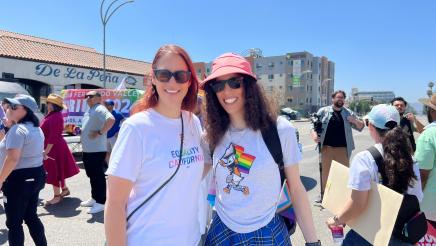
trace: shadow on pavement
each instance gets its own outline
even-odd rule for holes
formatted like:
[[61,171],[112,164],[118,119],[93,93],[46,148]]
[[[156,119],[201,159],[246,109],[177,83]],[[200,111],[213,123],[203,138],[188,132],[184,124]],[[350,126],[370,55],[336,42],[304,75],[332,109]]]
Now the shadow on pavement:
[[55,217],[64,218],[73,217],[79,215],[82,211],[77,209],[80,205],[81,201],[79,198],[71,197],[65,197],[60,203],[52,205],[44,206],[44,208],[48,213],[44,214],[40,214],[40,216],[49,215],[54,215]]
[[93,213],[91,218],[86,221],[89,223],[99,223],[103,224],[104,222],[104,212],[99,212],[101,213],[94,214]]
[[8,240],[8,230],[6,229],[0,229],[0,245],[2,245],[6,244],[6,243]]
[[316,187],[317,183],[318,182],[314,179],[309,177],[304,176],[300,176],[300,178],[307,192],[308,191],[309,191]]

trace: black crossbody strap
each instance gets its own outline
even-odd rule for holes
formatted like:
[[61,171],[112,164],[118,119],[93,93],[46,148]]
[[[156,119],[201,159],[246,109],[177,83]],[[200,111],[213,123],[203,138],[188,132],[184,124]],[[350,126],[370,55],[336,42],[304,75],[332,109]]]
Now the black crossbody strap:
[[171,181],[178,171],[181,165],[182,155],[183,150],[184,134],[184,128],[183,117],[181,114],[181,125],[182,129],[181,130],[181,134],[180,139],[181,137],[180,144],[179,161],[176,169],[172,175],[157,189],[147,198],[136,208],[128,215],[127,220],[128,221],[132,216],[135,212],[136,212],[153,197],[164,187]]
[[370,152],[374,159],[376,163],[378,168],[378,172],[379,172],[382,178],[382,184],[384,185],[388,184],[388,179],[385,170],[384,162],[383,157],[376,147],[372,146],[366,150],[368,150]]
[[263,139],[268,149],[278,166],[279,167],[280,175],[282,183],[286,178],[284,171],[284,167],[283,154],[280,140],[276,124],[272,123],[268,126],[268,127],[262,130],[261,131]]

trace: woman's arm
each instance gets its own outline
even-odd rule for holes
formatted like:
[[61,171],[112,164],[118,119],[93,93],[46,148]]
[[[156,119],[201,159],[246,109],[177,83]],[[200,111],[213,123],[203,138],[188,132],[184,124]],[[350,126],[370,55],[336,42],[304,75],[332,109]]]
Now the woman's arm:
[[332,226],[341,224],[345,224],[351,220],[359,216],[365,209],[368,203],[369,191],[364,191],[352,190],[350,199],[348,200],[342,210],[336,215],[336,219],[332,217],[328,219],[326,223],[327,223],[328,226]]
[[21,149],[9,149],[6,151],[6,155],[3,167],[0,171],[0,188],[1,188],[3,183],[10,174],[15,168],[18,162],[21,155]]
[[126,208],[129,195],[133,186],[133,182],[129,180],[111,175],[109,175],[107,182],[107,198],[105,212],[104,216],[105,226],[105,231],[107,243],[108,246],[116,245],[117,246],[123,246],[127,244],[126,231],[127,226],[126,223],[127,216],[126,212]]
[[295,210],[296,216],[297,221],[300,227],[306,242],[317,242],[318,240],[315,229],[314,225],[310,206],[307,194],[305,188],[300,180],[300,176],[299,169],[298,165],[293,165],[285,167],[285,171],[286,177],[288,181],[290,191],[293,205]]

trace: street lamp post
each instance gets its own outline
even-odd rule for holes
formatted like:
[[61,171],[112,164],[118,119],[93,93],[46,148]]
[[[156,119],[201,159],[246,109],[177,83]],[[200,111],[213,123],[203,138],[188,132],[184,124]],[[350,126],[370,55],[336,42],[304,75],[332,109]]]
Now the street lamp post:
[[112,6],[119,0],[112,0],[112,1],[107,8],[103,11],[104,4],[105,0],[102,0],[100,10],[101,19],[103,26],[103,77],[104,81],[103,84],[103,88],[106,88],[106,46],[106,26],[109,20],[116,11],[124,5],[130,3],[134,2],[134,0],[132,0],[126,1],[118,5],[118,6],[111,10]]
[[433,94],[433,89],[432,89],[434,85],[434,84],[431,80],[428,84],[429,89],[427,90],[427,94],[430,98]]

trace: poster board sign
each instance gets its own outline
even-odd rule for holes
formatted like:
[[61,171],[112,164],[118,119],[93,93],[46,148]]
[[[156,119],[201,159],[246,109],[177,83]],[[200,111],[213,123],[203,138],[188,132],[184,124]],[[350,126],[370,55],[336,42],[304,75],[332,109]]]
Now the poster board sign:
[[[64,125],[73,125],[81,127],[82,123],[82,119],[84,114],[89,107],[87,104],[85,96],[87,92],[91,91],[91,89],[69,89],[67,90],[62,90],[60,95],[64,98],[64,103],[67,107],[67,109],[62,111],[64,119]],[[114,102],[114,109],[119,112],[123,114],[123,116],[128,117],[131,107],[144,93],[142,90],[134,89],[112,90],[114,89],[94,89],[102,95],[102,103],[107,99],[112,99]]]
[[[383,246],[388,245],[403,197],[404,196],[382,185],[372,182],[369,194],[367,208],[361,213],[359,217],[346,224],[358,233],[369,242],[376,246]],[[351,189],[347,188],[349,168],[333,160],[330,170],[324,193],[323,201],[322,205],[334,214],[339,213],[351,195]]]

